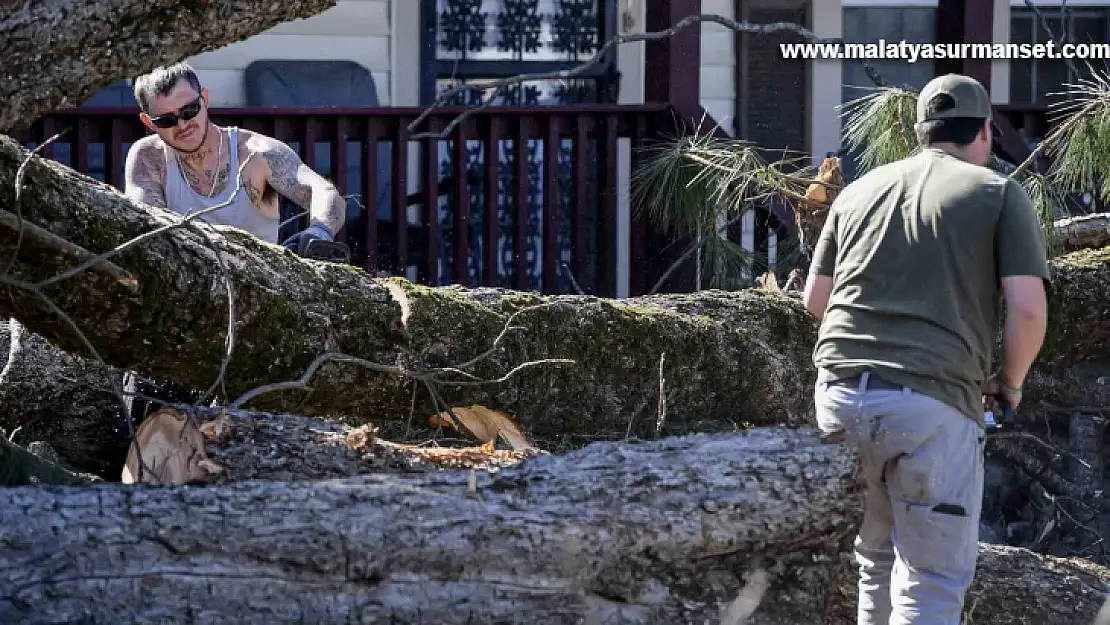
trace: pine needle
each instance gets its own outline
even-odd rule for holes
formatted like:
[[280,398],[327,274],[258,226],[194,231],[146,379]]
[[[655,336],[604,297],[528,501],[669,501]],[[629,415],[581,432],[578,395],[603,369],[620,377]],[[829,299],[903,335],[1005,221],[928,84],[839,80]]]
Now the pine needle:
[[917,150],[917,141],[914,129],[916,117],[916,93],[897,87],[876,87],[870,93],[838,106],[844,121],[844,141],[851,151],[861,150],[859,158],[860,168],[864,171],[908,157]]

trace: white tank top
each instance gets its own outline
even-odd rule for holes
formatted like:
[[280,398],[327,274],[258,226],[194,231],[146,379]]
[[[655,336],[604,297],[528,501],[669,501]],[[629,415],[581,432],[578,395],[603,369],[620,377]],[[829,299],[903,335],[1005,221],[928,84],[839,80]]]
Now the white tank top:
[[[210,198],[197,193],[189,184],[180,167],[177,155],[171,148],[165,145],[166,171],[165,196],[168,208],[183,215],[226,203],[238,186],[232,180],[221,193]],[[197,218],[211,224],[231,226],[250,232],[260,239],[277,244],[279,219],[265,216],[254,205],[245,187],[237,194],[232,202],[217,210],[209,212]],[[238,150],[238,128],[228,127],[230,171],[233,176],[237,173],[240,165]]]

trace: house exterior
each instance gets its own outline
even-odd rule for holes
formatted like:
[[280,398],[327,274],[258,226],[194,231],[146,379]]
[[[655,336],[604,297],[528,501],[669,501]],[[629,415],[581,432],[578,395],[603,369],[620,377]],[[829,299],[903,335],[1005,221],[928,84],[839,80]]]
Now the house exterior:
[[[806,152],[817,165],[826,154],[841,152],[841,123],[836,104],[859,95],[843,85],[869,85],[860,61],[782,59],[777,43],[799,40],[792,35],[739,34],[719,24],[702,23],[658,43],[621,44],[574,78],[537,81],[504,89],[492,109],[476,112],[454,132],[465,140],[415,141],[406,129],[448,86],[489,81],[522,73],[565,71],[596,56],[601,43],[614,37],[661,30],[696,12],[757,23],[798,22],[823,37],[843,37],[846,42],[900,39],[923,42],[946,38],[1016,41],[1039,37],[1017,0],[857,0],[338,0],[335,7],[314,17],[283,24],[248,39],[190,58],[225,121],[255,127],[289,141],[311,167],[332,178],[351,198],[345,240],[351,241],[359,264],[435,284],[495,285],[547,292],[586,292],[621,297],[644,293],[683,250],[632,213],[628,185],[640,140],[674,133],[676,118],[689,127],[704,114],[724,132],[768,148]],[[136,132],[132,99],[125,83],[98,93],[73,114],[97,120],[95,134],[55,146],[53,156],[79,163],[92,175],[118,183],[123,154]],[[992,96],[999,105],[1015,102],[1036,109],[1056,69],[995,60],[988,63]],[[774,254],[777,236],[791,236],[792,218],[780,208],[759,211],[731,233],[748,247]],[[876,61],[889,83],[919,87],[939,69],[926,62]],[[1103,4],[1070,0],[1067,6],[1083,11],[1072,27],[1079,33],[1107,32]],[[452,108],[427,119],[441,131],[475,101],[463,93],[445,103]],[[986,7],[989,20],[938,19],[938,1],[965,17]],[[688,271],[663,291],[694,288]],[[47,120],[38,132],[74,121],[72,117]],[[496,146],[498,167],[485,156]],[[332,138],[346,135],[347,151]]]

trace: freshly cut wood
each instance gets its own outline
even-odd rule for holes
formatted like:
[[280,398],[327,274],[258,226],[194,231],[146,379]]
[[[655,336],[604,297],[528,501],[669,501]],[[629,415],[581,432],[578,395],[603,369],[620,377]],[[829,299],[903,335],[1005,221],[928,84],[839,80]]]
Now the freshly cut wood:
[[[443,471],[417,475],[377,475],[300,483],[252,481],[203,488],[100,485],[84,488],[0,489],[0,621],[34,624],[84,619],[107,622],[285,623],[326,621],[472,623],[648,623],[715,622],[757,568],[767,572],[770,583],[750,624],[853,623],[855,571],[844,551],[858,522],[860,496],[854,455],[839,446],[820,443],[813,429],[759,428],[732,435],[697,435],[636,444],[598,443],[568,454],[539,457],[496,472]],[[985,546],[969,605],[975,623],[1062,622],[1089,623],[1105,598],[1106,570],[1085,563],[1037,556],[1026,551]]]
[[55,109],[76,106],[98,89],[121,79],[247,38],[281,23],[315,15],[335,5],[335,0],[203,0],[199,1],[145,0],[38,0],[32,1],[0,0],[0,40],[3,51],[3,70],[0,88],[0,133],[22,126]]
[[[472,378],[448,371],[439,377],[468,385],[441,385],[447,405],[481,405],[512,414],[541,448],[545,437],[626,433],[646,437],[652,433],[658,397],[660,357],[665,355],[666,434],[706,425],[731,429],[735,423],[806,423],[813,375],[809,357],[816,326],[796,298],[783,295],[715,292],[661,296],[625,301],[572,296],[546,298],[524,293],[487,289],[425,288],[400,280],[377,280],[357,268],[305,260],[247,234],[197,224],[152,236],[108,259],[138,282],[130,286],[113,271],[90,269],[44,287],[43,291],[74,319],[109,365],[206,390],[216,378],[226,351],[227,299],[218,253],[230,270],[236,313],[235,346],[225,377],[230,400],[259,385],[299,379],[319,354],[335,352],[411,371],[453,366],[478,359],[466,372],[485,380],[502,378],[524,363],[548,359],[574,360],[525,367],[498,384],[474,384]],[[19,205],[24,219],[93,253],[101,253],[181,218],[165,211],[134,205],[113,188],[77,174],[55,162],[35,157],[27,167]],[[288,389],[255,397],[244,408],[343,418],[351,422],[403,420],[412,412],[413,384],[418,384],[416,415],[438,413],[421,384],[391,371],[379,372],[346,361],[324,363],[309,382],[312,392]],[[16,254],[16,231],[0,227],[0,255],[16,257],[12,276],[26,282],[41,281],[78,265],[71,255],[61,254],[43,238],[24,237]],[[27,327],[79,356],[89,352],[72,330],[34,294],[15,288],[0,304],[0,314],[16,315]],[[14,206],[14,174],[27,153],[8,139],[0,137],[0,205]],[[513,312],[543,304],[516,316],[499,347],[483,359]]]
[[1110,213],[1096,213],[1060,219],[1054,222],[1054,230],[1061,251],[1067,252],[1085,248],[1101,248],[1110,245]]
[[175,409],[167,407],[162,407],[149,414],[137,429],[135,442],[130,445],[121,480],[125,484],[141,483],[160,484],[180,484],[211,481],[225,469],[209,459],[205,451],[206,439],[200,428],[200,423]]

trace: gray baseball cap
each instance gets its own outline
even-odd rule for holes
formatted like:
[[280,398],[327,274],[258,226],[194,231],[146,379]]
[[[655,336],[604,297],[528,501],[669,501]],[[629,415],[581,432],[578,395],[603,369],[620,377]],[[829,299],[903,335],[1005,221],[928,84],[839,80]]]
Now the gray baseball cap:
[[[992,106],[989,94],[980,82],[966,75],[954,74],[947,74],[933,79],[924,86],[917,98],[917,123],[948,118],[967,118],[990,119],[992,115]],[[927,105],[932,98],[941,94],[948,95],[955,102],[953,107],[930,112]]]

